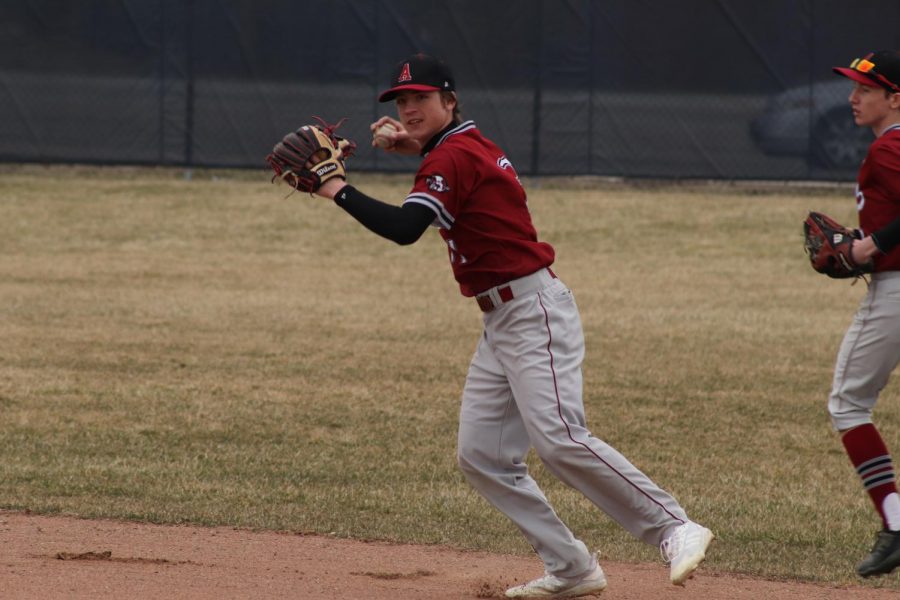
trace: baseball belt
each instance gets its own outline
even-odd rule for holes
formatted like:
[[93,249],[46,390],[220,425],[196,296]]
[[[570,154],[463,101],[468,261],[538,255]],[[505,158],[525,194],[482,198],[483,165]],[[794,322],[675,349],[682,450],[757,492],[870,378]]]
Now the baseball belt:
[[475,296],[479,308],[484,312],[490,312],[501,305],[514,299],[519,298],[538,291],[557,278],[554,272],[548,267],[528,275],[489,289]]

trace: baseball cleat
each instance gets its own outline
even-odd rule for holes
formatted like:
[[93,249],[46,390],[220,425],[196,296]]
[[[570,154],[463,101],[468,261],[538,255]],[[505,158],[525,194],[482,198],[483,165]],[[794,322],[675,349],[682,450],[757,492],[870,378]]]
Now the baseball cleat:
[[707,548],[714,538],[714,534],[708,529],[696,523],[690,521],[678,527],[674,531],[660,546],[661,553],[666,562],[670,563],[670,581],[676,585],[681,585],[692,576],[693,572],[704,559]]
[[604,573],[598,563],[594,570],[584,577],[572,580],[559,578],[549,573],[528,583],[510,588],[506,592],[506,597],[511,598],[573,598],[600,593],[607,585],[607,580]]
[[900,565],[900,531],[883,530],[879,533],[875,543],[870,553],[857,567],[857,573],[862,577],[870,577],[876,575],[888,574]]

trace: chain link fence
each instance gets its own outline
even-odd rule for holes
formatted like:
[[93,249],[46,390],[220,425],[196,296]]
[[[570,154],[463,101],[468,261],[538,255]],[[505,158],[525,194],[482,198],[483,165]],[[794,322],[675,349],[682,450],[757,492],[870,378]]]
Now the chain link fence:
[[0,4],[0,160],[11,162],[61,162],[263,168],[263,158],[282,134],[318,115],[330,121],[349,117],[341,133],[362,142],[353,170],[396,171],[414,169],[417,159],[388,156],[368,148],[368,124],[394,107],[377,103],[377,93],[386,87],[394,63],[419,50],[441,56],[453,67],[464,114],[504,149],[520,173],[530,175],[588,174],[623,177],[846,180],[853,177],[872,135],[854,126],[847,102],[850,84],[830,71],[873,49],[900,48],[900,4],[894,0],[755,0],[517,0],[445,0],[336,0],[324,2],[281,0],[99,0],[67,3],[50,0],[20,0]]

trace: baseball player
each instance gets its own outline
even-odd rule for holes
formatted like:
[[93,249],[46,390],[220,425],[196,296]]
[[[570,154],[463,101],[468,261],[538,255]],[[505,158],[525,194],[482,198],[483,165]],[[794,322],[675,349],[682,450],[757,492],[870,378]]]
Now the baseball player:
[[526,204],[526,194],[512,165],[501,149],[483,136],[472,120],[462,121],[452,71],[439,59],[418,53],[395,66],[389,88],[378,96],[380,102],[394,101],[398,118],[384,117],[372,124],[376,145],[398,153],[423,157],[412,187],[401,206],[382,203],[334,176],[323,183],[315,193],[330,198],[372,232],[403,245],[417,241],[430,225],[436,227],[447,246],[450,264],[463,296],[474,298],[485,323],[463,389],[458,436],[458,463],[470,484],[518,526],[545,564],[545,576],[507,590],[507,597],[572,597],[595,593],[607,587],[607,580],[596,558],[559,518],[527,470],[525,456],[532,445],[552,473],[581,492],[637,538],[660,547],[670,566],[671,583],[682,584],[704,558],[713,533],[688,519],[680,505],[614,449],[589,433],[582,401],[582,362],[585,350],[582,329],[573,294],[552,270],[554,247],[539,240]]
[[900,503],[891,456],[872,420],[872,413],[880,392],[900,359],[900,207],[900,51],[878,51],[853,61],[848,68],[835,67],[833,71],[854,81],[849,101],[856,125],[871,128],[876,136],[859,171],[855,196],[860,223],[859,240],[851,246],[852,257],[859,265],[874,260],[872,280],[839,349],[828,407],[834,428],[840,433],[843,445],[882,521],[882,528],[871,552],[856,568],[862,577],[889,573],[900,564]]

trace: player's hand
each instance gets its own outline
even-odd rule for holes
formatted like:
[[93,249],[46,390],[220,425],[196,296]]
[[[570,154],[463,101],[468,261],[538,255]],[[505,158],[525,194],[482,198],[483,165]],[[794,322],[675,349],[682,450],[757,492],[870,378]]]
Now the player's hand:
[[333,200],[343,187],[347,185],[346,181],[334,178],[336,179],[331,179],[323,183],[315,193],[317,195]]
[[[345,180],[340,178],[332,178],[322,183],[313,193],[326,198],[333,199],[342,188],[347,184]],[[309,157],[305,165],[308,170],[312,170],[316,165],[326,159],[328,155],[324,155],[317,152]]]
[[866,264],[878,251],[871,236],[868,236],[854,243],[851,247],[851,258],[858,264]]
[[396,131],[390,134],[390,139],[393,143],[382,150],[393,153],[405,155],[416,155],[420,153],[422,148],[421,144],[416,140],[410,137],[409,133],[399,121],[390,117],[385,116],[380,118],[370,125],[370,129],[374,135],[377,130],[385,124],[389,124],[393,126]]

